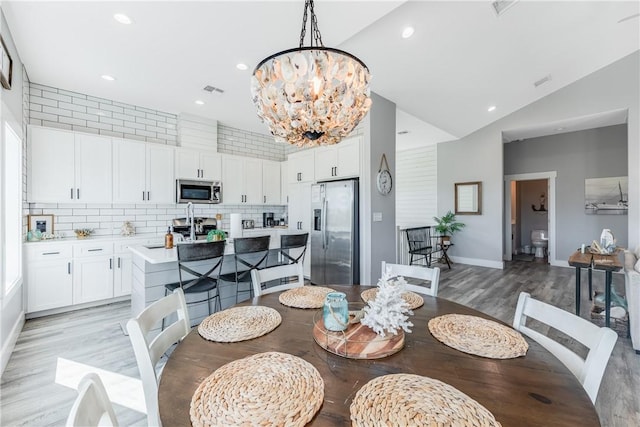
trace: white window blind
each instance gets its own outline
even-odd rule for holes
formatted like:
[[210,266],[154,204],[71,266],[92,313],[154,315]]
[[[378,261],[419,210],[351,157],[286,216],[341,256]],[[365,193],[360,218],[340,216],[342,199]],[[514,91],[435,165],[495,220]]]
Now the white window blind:
[[415,149],[400,151],[396,152],[396,221],[398,227],[403,228],[433,224],[433,216],[437,216],[437,144]]

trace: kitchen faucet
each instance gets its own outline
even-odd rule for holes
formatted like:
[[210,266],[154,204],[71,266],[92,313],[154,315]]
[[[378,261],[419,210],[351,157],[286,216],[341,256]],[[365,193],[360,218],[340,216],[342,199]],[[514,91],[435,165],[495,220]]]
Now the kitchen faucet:
[[193,241],[192,242],[196,240],[195,236],[194,211],[194,206],[192,202],[188,202],[186,207],[187,213],[187,221],[190,227],[190,241]]

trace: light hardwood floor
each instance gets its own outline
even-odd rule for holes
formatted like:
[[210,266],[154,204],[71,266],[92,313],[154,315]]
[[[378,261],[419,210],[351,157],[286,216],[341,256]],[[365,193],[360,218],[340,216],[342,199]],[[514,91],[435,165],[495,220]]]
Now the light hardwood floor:
[[[138,373],[129,339],[122,332],[120,324],[131,316],[128,302],[110,305],[27,321],[2,379],[0,392],[1,406],[0,426],[30,426],[63,425],[76,395],[75,390],[55,383],[58,357],[136,378]],[[512,262],[504,270],[500,270],[456,264],[449,271],[445,264],[442,269],[439,296],[475,308],[510,324],[520,291],[530,292],[533,297],[570,311],[574,311],[574,270],[532,262]],[[600,389],[596,405],[603,427],[640,426],[640,355],[635,354],[628,338],[620,338],[617,343]],[[143,414],[116,404],[117,415],[121,425],[144,425],[146,420]],[[582,317],[588,317],[590,305],[586,293],[586,280],[583,281]],[[623,275],[614,274],[614,287],[621,292],[624,288]],[[603,289],[603,274],[594,273],[595,289]],[[553,420],[541,420],[541,425],[553,425]]]

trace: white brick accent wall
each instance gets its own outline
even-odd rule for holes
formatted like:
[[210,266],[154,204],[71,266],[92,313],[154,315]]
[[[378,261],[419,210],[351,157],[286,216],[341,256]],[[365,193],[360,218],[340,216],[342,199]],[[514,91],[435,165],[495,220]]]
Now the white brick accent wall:
[[33,83],[29,83],[29,103],[30,115],[29,120],[31,124],[130,139],[169,145],[177,145],[177,119],[176,115],[110,100]]

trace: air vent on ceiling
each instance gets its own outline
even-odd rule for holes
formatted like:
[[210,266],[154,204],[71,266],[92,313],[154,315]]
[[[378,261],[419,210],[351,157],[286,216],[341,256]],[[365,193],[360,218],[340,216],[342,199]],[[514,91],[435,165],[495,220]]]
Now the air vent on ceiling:
[[220,94],[224,93],[224,90],[219,88],[208,85],[203,88],[203,90],[204,90],[211,93],[215,92]]
[[494,11],[498,17],[502,14],[509,8],[519,0],[496,0],[491,3],[494,10]]
[[409,131],[407,130],[400,130],[402,131],[398,131],[397,134],[400,135],[404,135],[409,133]]
[[551,80],[552,79],[551,75],[548,75],[534,82],[534,87],[538,87],[543,84]]

